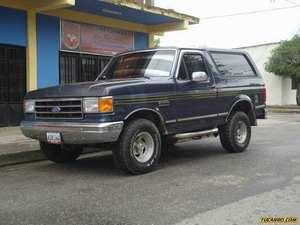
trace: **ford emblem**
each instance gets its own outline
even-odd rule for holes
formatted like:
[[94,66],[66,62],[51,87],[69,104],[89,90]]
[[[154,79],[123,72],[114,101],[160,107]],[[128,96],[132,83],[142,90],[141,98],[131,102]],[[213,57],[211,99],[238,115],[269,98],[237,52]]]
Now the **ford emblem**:
[[56,113],[60,112],[61,110],[62,109],[58,106],[56,106],[52,108],[51,112]]

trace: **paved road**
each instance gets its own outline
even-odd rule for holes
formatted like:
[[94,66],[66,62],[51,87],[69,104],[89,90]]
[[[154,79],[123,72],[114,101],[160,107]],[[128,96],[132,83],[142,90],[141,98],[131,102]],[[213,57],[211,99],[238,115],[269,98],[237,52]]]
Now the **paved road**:
[[260,216],[297,216],[300,220],[300,115],[272,115],[268,120],[260,121],[260,126],[253,129],[253,135],[252,142],[247,152],[239,154],[229,154],[223,151],[217,138],[178,144],[174,150],[174,154],[163,159],[157,171],[141,176],[127,176],[114,169],[112,158],[111,154],[103,154],[99,156],[80,159],[77,163],[69,165],[58,165],[48,162],[41,162],[0,168],[0,225],[16,224],[71,225],[113,225],[138,224],[142,225],[195,224],[234,225],[259,224]]

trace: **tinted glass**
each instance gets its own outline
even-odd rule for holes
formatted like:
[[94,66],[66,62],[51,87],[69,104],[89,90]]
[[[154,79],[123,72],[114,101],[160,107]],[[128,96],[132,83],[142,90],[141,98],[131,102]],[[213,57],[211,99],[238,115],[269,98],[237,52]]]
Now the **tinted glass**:
[[199,54],[185,54],[182,59],[179,71],[178,78],[178,79],[183,80],[191,79],[193,71],[194,72],[206,72],[206,70],[204,62],[202,56]]
[[227,76],[255,76],[255,73],[249,63],[245,56],[243,54],[239,54],[219,53],[211,53],[211,55],[218,69],[222,75]]
[[192,73],[195,72],[206,72],[206,71],[203,59],[201,55],[197,54],[185,54],[184,57],[184,59],[189,76],[192,77]]
[[146,76],[149,77],[170,76],[176,52],[172,50],[159,50],[161,51],[156,51],[133,53],[119,56],[113,59],[112,61],[106,69],[100,76],[100,78],[119,79],[142,77]]

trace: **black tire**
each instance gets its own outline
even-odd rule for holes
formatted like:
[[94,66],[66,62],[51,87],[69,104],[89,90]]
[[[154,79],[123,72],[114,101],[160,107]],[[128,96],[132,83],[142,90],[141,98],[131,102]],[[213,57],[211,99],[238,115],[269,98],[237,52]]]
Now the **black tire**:
[[[160,133],[158,129],[154,123],[148,120],[144,119],[137,119],[128,123],[125,127],[113,151],[114,160],[117,167],[127,173],[134,174],[141,174],[149,172],[153,170],[158,163],[160,158],[161,152],[161,137]],[[142,147],[137,144],[139,137],[142,143]],[[148,149],[147,144],[149,141],[151,145]],[[148,156],[143,159],[146,161],[142,161],[144,154]],[[142,153],[138,154],[140,150]],[[148,152],[149,154],[144,153]]]
[[[237,153],[245,151],[249,144],[251,137],[251,124],[249,118],[246,113],[238,111],[237,112],[233,112],[229,117],[225,125],[219,127],[220,140],[222,144],[222,145],[228,152],[233,153]],[[241,128],[244,132],[244,129],[246,133],[245,135],[241,135]]]
[[79,157],[83,150],[84,149],[80,146],[68,145],[65,146],[50,144],[44,142],[40,142],[40,146],[43,153],[47,159],[53,162],[58,163],[65,163],[74,161]]

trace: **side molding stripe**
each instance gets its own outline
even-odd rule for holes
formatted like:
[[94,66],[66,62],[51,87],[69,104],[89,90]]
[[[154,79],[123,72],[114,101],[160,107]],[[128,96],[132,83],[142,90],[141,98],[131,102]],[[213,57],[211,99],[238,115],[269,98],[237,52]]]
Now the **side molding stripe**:
[[203,99],[221,97],[226,97],[235,96],[241,94],[252,94],[259,93],[264,89],[258,89],[256,86],[255,88],[245,89],[247,88],[237,91],[237,88],[219,89],[218,92],[213,91],[192,91],[177,95],[174,93],[170,93],[164,92],[163,94],[159,95],[148,95],[150,96],[140,95],[118,96],[115,100],[115,104],[118,105],[139,104],[138,103],[142,104],[143,103],[157,103],[160,101],[174,101],[178,100],[195,99]]

